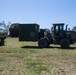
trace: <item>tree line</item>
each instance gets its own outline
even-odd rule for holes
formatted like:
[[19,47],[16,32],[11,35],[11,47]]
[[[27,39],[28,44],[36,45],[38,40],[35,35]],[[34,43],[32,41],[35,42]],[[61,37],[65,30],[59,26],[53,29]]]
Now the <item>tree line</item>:
[[19,23],[15,23],[11,24],[11,22],[8,22],[8,24],[5,23],[5,21],[1,21],[3,22],[0,22],[0,32],[5,31],[8,33],[8,36],[13,37],[18,37],[19,35]]

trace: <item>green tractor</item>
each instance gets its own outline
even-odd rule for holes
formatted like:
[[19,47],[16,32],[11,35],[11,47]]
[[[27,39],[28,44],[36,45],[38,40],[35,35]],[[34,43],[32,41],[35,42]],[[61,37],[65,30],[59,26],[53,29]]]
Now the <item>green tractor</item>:
[[72,44],[76,42],[76,32],[72,31],[67,31],[67,24],[66,27],[66,29],[64,29],[64,25],[66,25],[64,23],[55,23],[57,24],[53,24],[53,29],[51,33],[47,33],[47,35],[42,38],[39,39],[38,42],[39,47],[43,48],[47,47],[51,44],[60,45],[62,49],[63,48],[69,48],[70,44]]

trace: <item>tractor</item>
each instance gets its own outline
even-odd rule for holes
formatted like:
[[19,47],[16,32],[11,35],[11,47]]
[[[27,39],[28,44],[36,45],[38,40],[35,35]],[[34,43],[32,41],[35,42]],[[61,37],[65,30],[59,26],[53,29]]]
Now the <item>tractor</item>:
[[[68,26],[67,24],[65,29],[64,30],[64,25],[66,24],[63,23],[57,23],[53,24],[53,31],[52,29],[51,33],[47,33],[47,35],[43,37],[41,37],[38,41],[38,46],[42,48],[48,47],[50,44],[59,45],[62,47],[60,48],[69,48],[70,46],[70,44],[74,44],[76,41],[76,32],[68,30],[67,27]],[[45,35],[45,34],[44,33],[44,35]]]

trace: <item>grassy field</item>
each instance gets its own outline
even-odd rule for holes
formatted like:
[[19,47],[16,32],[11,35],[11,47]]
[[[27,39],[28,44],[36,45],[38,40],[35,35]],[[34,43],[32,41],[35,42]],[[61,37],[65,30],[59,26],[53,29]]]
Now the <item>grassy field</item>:
[[20,42],[19,43],[18,38],[7,38],[4,46],[0,46],[0,75],[76,75],[76,44],[72,45],[71,45],[70,49],[61,49],[60,46],[50,45],[50,47],[48,48],[42,48],[44,49],[38,48],[37,42]]

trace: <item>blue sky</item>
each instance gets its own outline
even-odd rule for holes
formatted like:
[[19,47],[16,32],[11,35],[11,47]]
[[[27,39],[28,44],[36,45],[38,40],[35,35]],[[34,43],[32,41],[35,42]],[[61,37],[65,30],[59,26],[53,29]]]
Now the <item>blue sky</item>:
[[39,24],[41,28],[51,28],[53,22],[54,23],[64,23],[69,25],[67,26],[71,28],[75,26],[76,26],[76,0],[0,0],[0,22],[4,20],[6,22],[10,21],[12,23],[35,23]]

